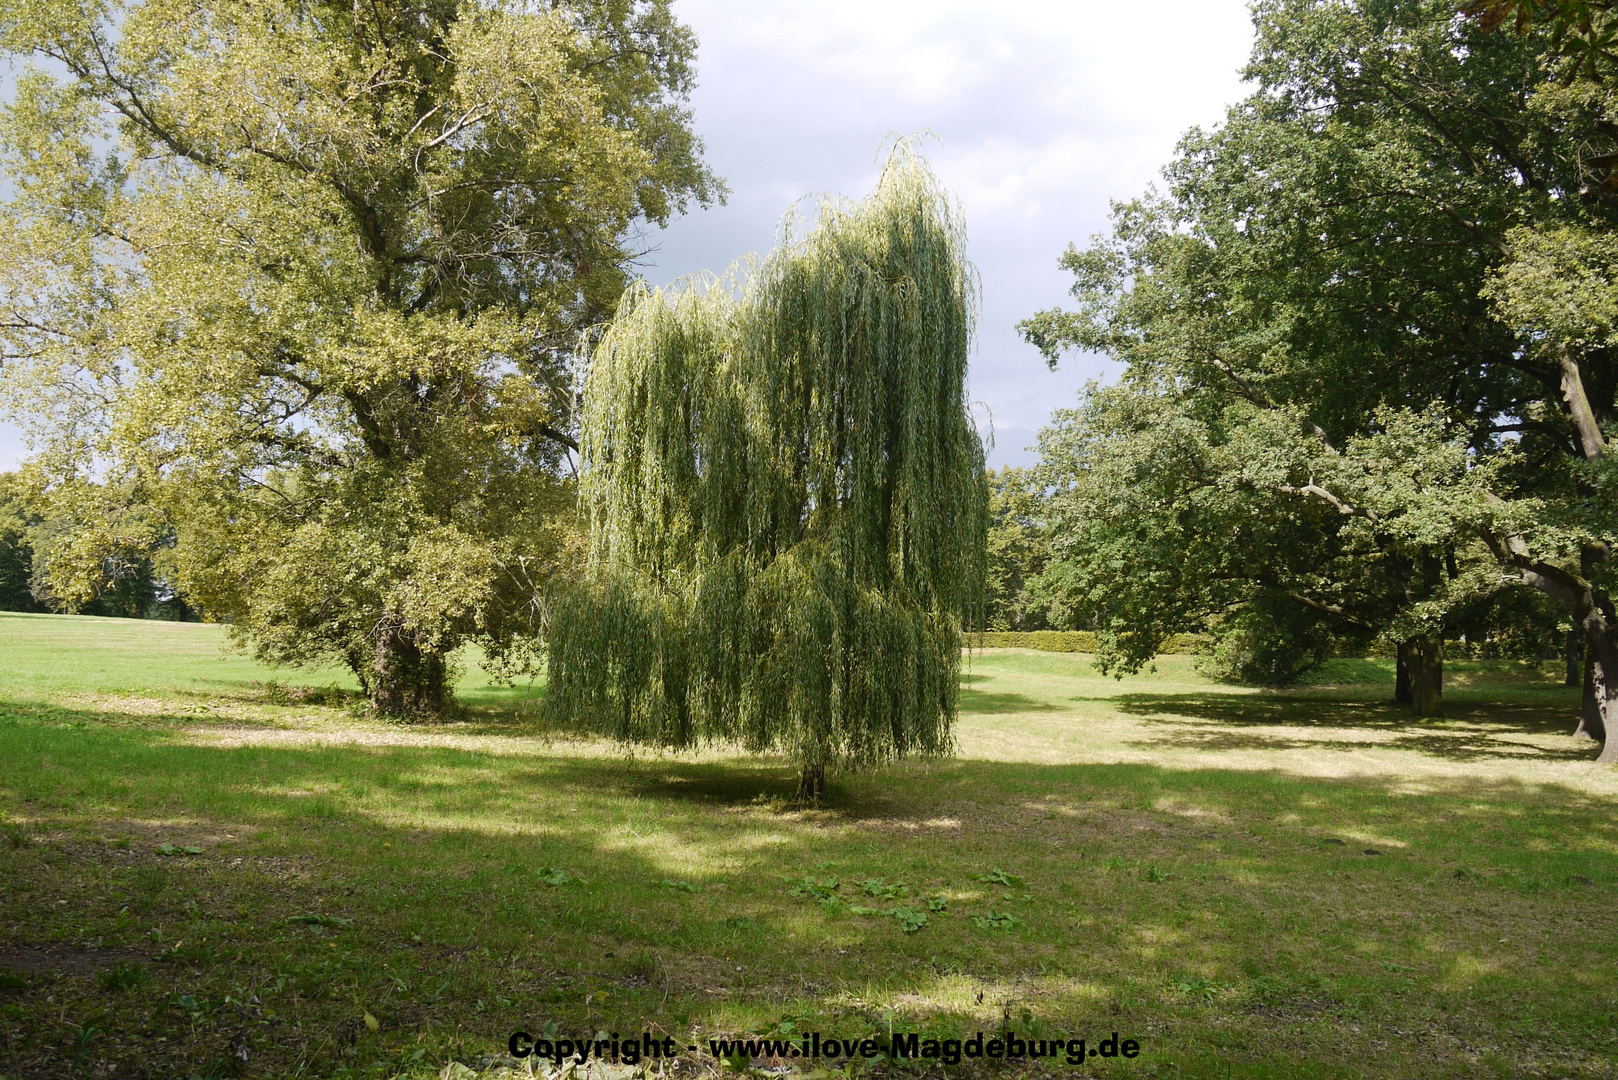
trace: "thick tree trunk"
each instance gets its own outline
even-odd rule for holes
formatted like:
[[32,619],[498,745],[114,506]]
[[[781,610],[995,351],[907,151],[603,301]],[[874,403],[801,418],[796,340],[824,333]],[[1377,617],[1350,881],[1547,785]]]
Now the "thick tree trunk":
[[1590,634],[1589,684],[1577,734],[1604,743],[1598,761],[1605,763],[1618,763],[1618,741],[1605,737],[1618,723],[1618,643],[1612,629],[1602,626]]
[[1573,737],[1603,741],[1604,730],[1597,690],[1597,663],[1594,648],[1587,643],[1584,652],[1581,706],[1579,723]]
[[1395,704],[1414,706],[1414,698],[1411,683],[1409,654],[1412,642],[1407,641],[1398,643],[1396,651],[1396,673]]
[[[1535,557],[1521,535],[1497,535],[1485,531],[1482,536],[1499,561],[1518,570],[1523,584],[1535,588],[1560,601],[1587,643],[1586,690],[1578,732],[1603,741],[1599,762],[1618,763],[1618,740],[1605,739],[1606,732],[1618,724],[1618,613],[1610,597],[1593,585],[1594,570],[1611,559],[1611,545],[1604,541],[1585,544],[1581,553],[1581,573],[1575,574],[1560,565]],[[1577,358],[1565,347],[1555,354],[1561,374],[1562,394],[1569,418],[1579,438],[1579,447],[1586,461],[1602,460],[1607,456],[1607,445],[1601,421],[1590,404]]]
[[368,686],[369,699],[373,708],[382,715],[405,718],[437,716],[443,712],[448,700],[446,658],[441,654],[422,650],[400,629],[384,629],[378,633]]
[[1438,635],[1426,635],[1409,639],[1398,644],[1397,656],[1395,702],[1410,706],[1418,717],[1442,716],[1441,690],[1442,686],[1442,638]]
[[1442,637],[1436,634],[1411,638],[1405,643],[1412,709],[1418,717],[1436,717],[1442,715]]
[[804,764],[800,774],[796,801],[805,805],[817,805],[824,791],[825,779],[824,766],[816,764]]
[[1581,661],[1585,661],[1586,648],[1584,642],[1584,635],[1575,627],[1569,630],[1566,638],[1565,659],[1566,666],[1564,686],[1570,688],[1580,685],[1581,673]]

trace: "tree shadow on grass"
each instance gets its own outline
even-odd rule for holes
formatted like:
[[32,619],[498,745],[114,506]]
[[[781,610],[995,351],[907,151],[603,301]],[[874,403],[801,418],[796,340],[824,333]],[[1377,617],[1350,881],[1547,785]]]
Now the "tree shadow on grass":
[[964,714],[1008,714],[1058,711],[1060,706],[1019,693],[1005,692],[997,693],[977,690],[963,686],[959,695],[959,711]]
[[[796,801],[798,772],[786,758],[748,757],[702,762],[656,757],[616,763],[571,758],[567,770],[586,779],[570,781],[569,788],[588,795],[612,794],[621,797],[667,802],[683,806],[772,815],[808,815],[852,821],[891,818],[903,803],[882,785],[864,782],[882,769],[836,772],[829,776],[821,803],[809,807]],[[952,765],[964,765],[957,759],[950,759]]]
[[644,798],[672,799],[684,803],[717,807],[778,806],[796,794],[797,776],[788,764],[702,763],[655,759],[637,763],[641,766],[598,776],[597,781],[627,795]]
[[[1402,706],[1370,700],[1336,700],[1271,693],[1253,694],[1192,693],[1188,694],[1125,694],[1112,699],[1115,708],[1163,731],[1136,745],[1164,745],[1205,750],[1365,750],[1375,746],[1413,751],[1458,761],[1506,760],[1567,761],[1593,760],[1600,751],[1597,744],[1569,742],[1566,746],[1548,747],[1522,740],[1570,734],[1576,723],[1563,709],[1536,702],[1447,701],[1443,718],[1416,718]],[[1376,740],[1321,737],[1331,731],[1358,731],[1377,734]],[[1258,728],[1294,728],[1301,733],[1297,736]]]
[[[498,758],[474,750],[412,746],[331,748],[183,743],[138,715],[104,726],[86,713],[84,730],[21,721],[0,774],[44,834],[82,823],[92,839],[52,838],[8,851],[18,912],[2,945],[53,972],[14,991],[19,1026],[90,1016],[115,1036],[98,1051],[119,1076],[205,1074],[240,1029],[239,1014],[216,1004],[241,985],[292,987],[272,1002],[284,1024],[320,1037],[254,1044],[257,1073],[330,1075],[392,1056],[384,1037],[494,1046],[527,1017],[492,1000],[534,1001],[566,1030],[626,1030],[674,1014],[719,1031],[793,1007],[852,1026],[842,988],[855,978],[875,1002],[932,1001],[959,986],[958,971],[980,986],[1038,985],[1036,1007],[1077,1027],[1124,1026],[1185,1007],[1173,989],[1179,966],[1216,971],[1229,990],[1191,1015],[1194,1041],[1287,1031],[1300,1045],[1358,1037],[1328,1009],[1293,1035],[1285,1013],[1250,1014],[1244,969],[1276,973],[1267,986],[1304,1002],[1308,976],[1349,980],[1401,1008],[1408,977],[1349,949],[1319,950],[1319,881],[1297,870],[1335,857],[1287,841],[1243,847],[1244,881],[1203,873],[1205,829],[1231,840],[1294,810],[1302,838],[1381,819],[1380,785],[1137,766],[970,762],[850,778],[831,800],[843,812],[886,799],[906,820],[840,822],[834,835],[812,820],[774,822],[766,829],[733,810],[791,789],[791,769],[757,758],[718,762],[534,756]],[[1461,857],[1478,866],[1516,835],[1517,817],[1434,798],[1400,801],[1398,826],[1426,839],[1404,855],[1365,862],[1347,932],[1387,950],[1418,934],[1445,933],[1470,947],[1475,897],[1523,924],[1539,917],[1545,901],[1449,874]],[[838,879],[851,902],[860,877],[906,879],[915,892],[975,890],[1024,920],[1014,933],[978,928],[959,902],[912,936],[894,918],[833,912],[791,888],[801,875]],[[164,857],[143,840],[121,851],[94,837],[125,831],[111,816],[175,818],[275,828],[272,840],[222,842],[193,857]],[[118,956],[67,954],[61,934],[126,936],[144,946],[148,923],[170,927],[169,958],[146,965],[140,994],[97,990]],[[1455,789],[1514,801],[1532,821],[1571,831],[1608,818],[1602,800],[1489,783]],[[1191,827],[1136,829],[1151,810],[1105,810],[1085,822],[1040,810],[1097,796],[1119,804],[1176,794],[1219,812]],[[1099,935],[981,880],[991,866],[1027,878],[1030,890],[1095,912],[1124,911]],[[1614,862],[1606,848],[1524,864],[1523,874],[1609,886]],[[1071,844],[1081,827],[1093,851],[1164,860],[1163,878],[1050,858],[1049,840]],[[1142,960],[1133,932],[1178,922],[1185,911],[1199,912],[1199,937],[1163,960]],[[1554,978],[1525,963],[1523,980],[1496,993],[1548,1012]],[[1048,959],[1081,943],[1092,961],[1084,979],[1044,982]],[[197,911],[234,913],[230,948],[202,944]],[[160,874],[148,919],[129,931],[119,906]],[[1443,873],[1417,920],[1392,904],[1434,873]],[[1611,922],[1581,892],[1559,884],[1558,907],[1579,903],[1598,934]],[[970,1007],[944,1006],[926,1023],[983,1027]],[[53,914],[64,874],[76,887],[71,931]],[[945,813],[958,820],[945,845],[927,828],[894,828]],[[630,830],[627,795],[648,797],[638,825],[670,833],[649,839]],[[57,1047],[42,1044],[22,1075],[51,1075]],[[489,819],[458,828],[434,819],[472,808]],[[1593,1023],[1572,1028],[1590,1049],[1604,1029]],[[384,1033],[370,1040],[359,1018],[375,1011]],[[132,1037],[160,1021],[163,1040]],[[1271,930],[1252,938],[1253,910]]]

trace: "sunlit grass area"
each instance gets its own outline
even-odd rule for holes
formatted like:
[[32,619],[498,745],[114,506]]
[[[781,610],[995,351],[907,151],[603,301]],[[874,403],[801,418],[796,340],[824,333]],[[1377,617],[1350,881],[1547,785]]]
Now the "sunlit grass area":
[[1611,1076],[1618,1073],[1617,775],[1568,734],[1575,700],[1551,671],[1511,664],[1452,664],[1444,720],[1418,722],[1392,707],[1390,664],[1340,660],[1295,692],[1255,691],[1212,684],[1183,656],[1121,681],[1099,676],[1082,656],[1003,651],[968,657],[956,757],[836,779],[823,807],[793,808],[790,768],[716,747],[684,758],[639,754],[540,726],[532,687],[495,687],[469,663],[463,720],[429,727],[380,724],[358,712],[340,672],[275,673],[227,651],[216,627],[0,615],[0,1076],[445,1076],[519,1066],[503,1050],[511,1031],[666,1033],[701,1046],[709,1036],[813,1031],[845,1039],[896,1031],[1136,1038],[1140,1057],[1008,1066],[1072,1076],[1321,1077]]
[[[15,701],[93,700],[105,694],[149,695],[159,691],[170,703],[192,698],[201,704],[215,699],[274,700],[282,689],[355,691],[358,683],[346,668],[285,669],[255,662],[247,652],[232,645],[226,627],[207,624],[0,612],[0,692]],[[469,650],[458,657],[458,700],[476,713],[504,714],[537,700],[538,692],[529,679],[502,685],[481,668],[476,652]]]

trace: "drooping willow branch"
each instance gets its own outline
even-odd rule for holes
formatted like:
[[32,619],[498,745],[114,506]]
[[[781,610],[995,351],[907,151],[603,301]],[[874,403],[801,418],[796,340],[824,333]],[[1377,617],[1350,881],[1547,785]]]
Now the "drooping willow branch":
[[715,739],[786,752],[808,772],[948,751],[956,708],[961,621],[981,595],[987,510],[983,447],[969,417],[965,382],[976,291],[958,212],[908,145],[899,145],[867,201],[823,206],[817,226],[801,243],[789,242],[738,279],[693,281],[667,291],[633,288],[591,356],[581,424],[582,497],[591,519],[588,571],[550,597],[548,706],[554,715],[619,739],[678,747]]

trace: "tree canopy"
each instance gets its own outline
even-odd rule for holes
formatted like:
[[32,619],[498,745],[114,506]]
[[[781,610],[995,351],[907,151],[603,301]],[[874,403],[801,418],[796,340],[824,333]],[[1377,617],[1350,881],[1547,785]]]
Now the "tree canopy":
[[946,751],[956,707],[961,621],[977,602],[983,574],[986,492],[982,445],[967,413],[965,385],[976,285],[964,255],[960,214],[907,143],[898,146],[871,197],[855,205],[827,201],[812,232],[784,246],[725,280],[699,279],[663,291],[634,287],[591,356],[581,431],[583,505],[591,520],[588,580],[557,589],[548,621],[549,706],[559,717],[627,741],[674,747],[721,739],[788,753],[803,769],[803,796],[815,798],[828,768]]
[[[1569,107],[1557,77],[1563,63],[1548,30],[1502,35],[1429,0],[1333,5],[1276,0],[1255,7],[1258,38],[1248,72],[1258,87],[1216,130],[1190,132],[1167,172],[1167,191],[1117,207],[1112,234],[1063,259],[1075,276],[1076,309],[1038,314],[1022,327],[1053,358],[1067,347],[1100,350],[1129,364],[1121,385],[1097,390],[1046,433],[1051,481],[1060,487],[1052,572],[1101,625],[1109,663],[1138,666],[1187,618],[1209,618],[1233,629],[1263,627],[1274,645],[1324,632],[1382,636],[1430,652],[1454,613],[1510,583],[1542,589],[1600,644],[1608,573],[1590,553],[1614,531],[1591,450],[1614,406],[1614,373],[1595,295],[1604,285],[1597,252],[1614,212],[1591,180],[1585,148],[1603,137],[1599,116]],[[1571,310],[1567,290],[1581,290],[1582,329],[1558,349],[1549,312]]]
[[566,552],[572,523],[567,471],[573,360],[579,333],[608,314],[625,285],[638,229],[723,194],[702,161],[685,106],[696,42],[663,0],[566,0],[537,7],[400,0],[357,6],[304,1],[0,2],[0,49],[29,61],[0,120],[0,165],[11,192],[0,226],[0,317],[11,407],[35,424],[43,489],[69,498],[83,478],[97,474],[175,535],[169,562],[185,595],[276,662],[346,661],[384,712],[433,712],[444,704],[450,652],[473,639],[496,661],[517,656],[536,621],[535,595]]

